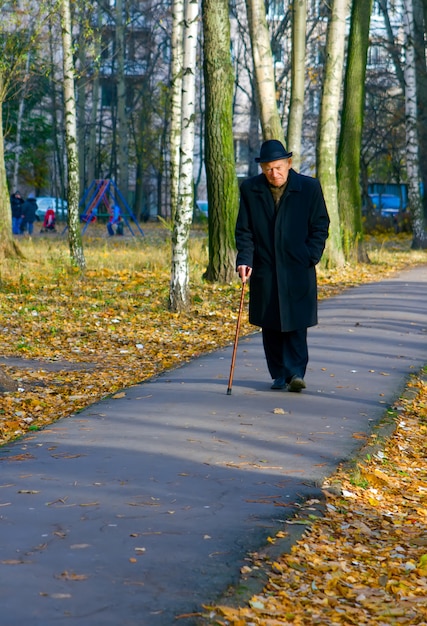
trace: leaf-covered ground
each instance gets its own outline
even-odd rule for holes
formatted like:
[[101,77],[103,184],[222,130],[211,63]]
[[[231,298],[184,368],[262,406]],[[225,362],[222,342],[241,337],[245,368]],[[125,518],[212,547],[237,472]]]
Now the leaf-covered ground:
[[[191,306],[188,312],[179,316],[167,311],[170,273],[170,241],[168,230],[159,224],[148,224],[145,229],[145,237],[106,237],[105,227],[90,227],[84,237],[87,270],[83,277],[70,268],[67,238],[59,233],[25,237],[19,240],[25,261],[3,261],[0,273],[0,367],[19,384],[18,391],[0,394],[0,445],[30,430],[38,429],[62,417],[68,416],[105,396],[142,381],[201,354],[233,341],[241,289],[239,283],[223,286],[206,283],[202,278],[207,262],[207,238],[204,229],[194,230],[191,239]],[[319,270],[320,298],[331,296],[346,287],[381,279],[401,268],[427,261],[426,252],[410,252],[410,238],[403,236],[396,240],[371,241],[368,245],[371,264],[344,268],[338,271]],[[252,332],[254,328],[248,325],[245,311],[241,327],[241,334]]]
[[[413,397],[405,397],[394,407],[396,428],[393,436],[373,454],[367,454],[351,467],[342,467],[325,485],[326,505],[325,516],[312,522],[311,527],[287,554],[273,561],[254,553],[250,562],[243,569],[243,578],[255,570],[267,572],[268,582],[261,592],[235,609],[235,601],[210,608],[206,623],[224,626],[301,626],[341,624],[346,626],[377,625],[398,625],[414,626],[427,624],[427,442],[427,368],[424,379],[414,379],[411,385]],[[304,524],[310,524],[310,505],[316,506],[317,501],[306,503]],[[286,529],[276,538],[271,538],[272,543],[286,535]]]
[[[202,278],[207,261],[206,233],[201,228],[191,233],[191,309],[181,317],[168,312],[170,245],[168,230],[159,225],[147,225],[145,237],[106,238],[104,230],[94,229],[83,238],[88,269],[83,278],[69,268],[67,240],[59,234],[24,238],[19,242],[27,260],[3,262],[0,272],[0,368],[20,386],[17,391],[0,394],[0,445],[24,434],[72,414],[103,397],[233,341],[240,295],[240,283],[224,286],[206,284]],[[235,626],[252,625],[407,624],[427,624],[427,541],[425,531],[427,520],[426,416],[427,390],[423,380],[412,382],[419,395],[411,400],[404,400],[396,410],[398,426],[393,439],[383,453],[366,458],[351,471],[343,467],[332,480],[340,484],[339,495],[327,490],[327,515],[314,523],[292,552],[273,562],[255,554],[241,574],[260,568],[268,572],[269,582],[263,592],[238,608],[223,605],[208,609],[208,623]],[[349,266],[336,272],[318,268],[320,298],[329,297],[348,287],[379,280],[409,266],[427,262],[427,252],[411,252],[409,236],[368,241],[370,264]],[[244,314],[242,334],[252,331]]]

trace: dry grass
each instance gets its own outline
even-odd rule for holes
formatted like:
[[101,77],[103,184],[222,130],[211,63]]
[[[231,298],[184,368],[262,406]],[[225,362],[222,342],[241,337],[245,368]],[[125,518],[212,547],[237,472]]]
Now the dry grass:
[[[149,224],[144,227],[146,237],[107,237],[105,227],[90,227],[83,238],[88,271],[81,275],[70,267],[67,238],[59,233],[24,237],[18,241],[26,259],[3,262],[0,272],[0,287],[2,294],[0,305],[0,355],[20,362],[3,364],[3,369],[25,391],[3,394],[0,398],[0,444],[83,408],[105,396],[149,378],[199,355],[233,342],[240,294],[239,280],[227,285],[208,284],[202,279],[207,263],[207,232],[203,227],[193,229],[190,244],[191,274],[191,303],[188,311],[178,316],[168,311],[171,248],[170,231],[161,224]],[[350,286],[379,280],[402,268],[427,262],[427,252],[411,252],[409,236],[394,238],[371,239],[368,243],[371,263],[330,270],[319,267],[319,296],[324,299]],[[241,326],[242,335],[255,329],[248,324],[246,307]],[[29,358],[41,364],[31,370],[24,365]]]

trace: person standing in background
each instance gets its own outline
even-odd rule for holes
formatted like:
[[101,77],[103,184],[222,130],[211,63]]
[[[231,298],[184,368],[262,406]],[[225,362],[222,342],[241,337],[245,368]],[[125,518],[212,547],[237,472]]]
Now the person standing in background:
[[12,233],[16,235],[21,234],[20,227],[23,216],[23,212],[22,210],[24,203],[24,201],[19,191],[17,191],[11,195],[10,202],[11,202],[12,222]]
[[36,212],[38,207],[36,200],[35,195],[31,193],[28,197],[23,206],[23,218],[20,227],[21,232],[24,233],[27,228],[29,235],[32,235],[34,227],[34,223],[37,219]]

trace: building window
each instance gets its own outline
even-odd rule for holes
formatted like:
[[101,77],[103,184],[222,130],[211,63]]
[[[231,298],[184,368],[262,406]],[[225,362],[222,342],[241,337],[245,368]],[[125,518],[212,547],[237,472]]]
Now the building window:
[[103,107],[112,107],[117,100],[117,91],[116,84],[111,81],[102,81],[102,95],[101,102]]

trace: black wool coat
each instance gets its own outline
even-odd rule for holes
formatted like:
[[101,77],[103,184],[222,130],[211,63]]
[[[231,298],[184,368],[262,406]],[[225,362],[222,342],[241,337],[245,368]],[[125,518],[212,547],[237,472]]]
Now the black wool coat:
[[286,188],[276,212],[272,195],[264,174],[248,179],[240,185],[240,205],[236,227],[237,266],[246,265],[253,268],[250,281],[249,321],[254,325],[284,332],[317,325],[317,282],[315,265],[320,261],[328,234],[329,218],[319,180],[298,173],[290,169]]
[[23,205],[22,210],[24,217],[25,222],[32,223],[36,222],[36,213],[38,206],[35,198],[28,198]]

